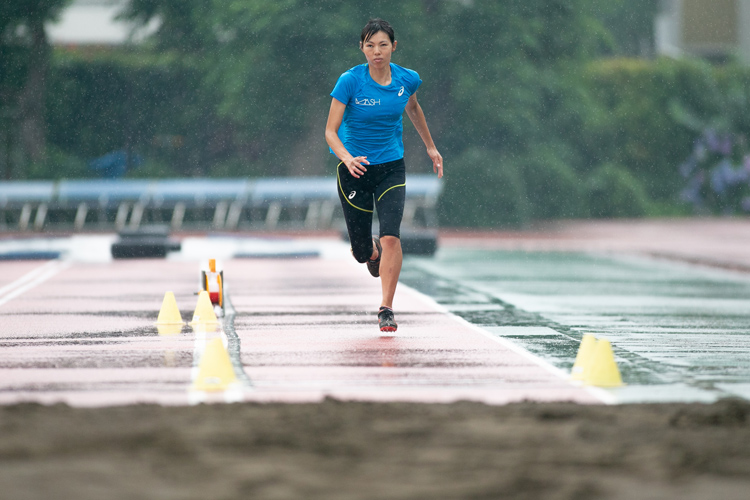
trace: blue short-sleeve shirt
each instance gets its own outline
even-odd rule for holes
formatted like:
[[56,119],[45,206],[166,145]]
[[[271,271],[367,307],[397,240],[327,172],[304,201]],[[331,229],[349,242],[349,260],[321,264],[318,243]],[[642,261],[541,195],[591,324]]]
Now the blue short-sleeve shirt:
[[346,105],[342,123],[337,134],[351,156],[366,156],[370,164],[380,164],[400,159],[404,156],[402,119],[404,110],[410,96],[416,92],[422,82],[415,71],[391,63],[391,83],[387,86],[380,85],[370,77],[368,64],[355,66],[340,76],[330,96]]

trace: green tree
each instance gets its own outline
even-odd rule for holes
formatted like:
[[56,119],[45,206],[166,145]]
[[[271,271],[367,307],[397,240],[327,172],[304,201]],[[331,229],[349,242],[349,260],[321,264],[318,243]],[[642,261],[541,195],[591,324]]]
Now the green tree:
[[[656,4],[653,0],[386,0],[380,2],[316,0],[132,0],[127,16],[144,24],[157,16],[162,23],[156,35],[137,50],[121,49],[92,58],[68,54],[56,57],[54,94],[50,98],[50,141],[76,155],[90,157],[131,143],[171,169],[148,168],[151,174],[168,171],[172,175],[318,175],[328,171],[331,159],[322,136],[332,87],[341,72],[364,61],[358,48],[359,28],[372,16],[392,21],[399,43],[393,62],[419,71],[424,83],[418,93],[432,132],[446,160],[445,189],[441,204],[445,223],[491,226],[524,224],[540,218],[595,216],[632,216],[650,213],[679,213],[678,194],[684,184],[676,168],[689,154],[698,129],[708,127],[748,137],[750,126],[748,71],[739,67],[718,68],[692,60],[602,59],[602,55],[640,54],[641,41],[650,37]],[[4,97],[25,87],[28,45],[0,46],[0,92]],[[431,172],[421,141],[405,119],[405,145],[409,170]],[[0,7],[6,21],[11,3]],[[171,151],[155,146],[167,142]],[[5,68],[22,68],[9,75]]]
[[[50,60],[50,48],[44,26],[45,22],[55,17],[68,0],[5,0],[0,6],[0,54],[10,56],[2,64],[3,71],[0,75],[0,96],[5,122],[5,178],[24,177],[26,173],[21,169],[31,163],[45,160],[46,152],[45,109],[46,83]],[[22,158],[19,165],[14,165],[13,143],[17,139]]]
[[605,54],[613,54],[618,56],[645,57],[653,55],[654,43],[654,32],[655,18],[659,10],[659,0],[591,0],[591,12],[602,24],[608,32],[608,45],[602,48]]
[[[588,0],[476,0],[471,2],[422,0],[385,0],[380,2],[319,0],[240,1],[210,0],[133,0],[129,17],[144,23],[157,15],[164,21],[156,37],[157,45],[194,56],[205,65],[204,85],[220,94],[219,113],[238,124],[245,147],[268,165],[272,174],[320,173],[328,151],[321,137],[333,85],[342,72],[363,60],[357,48],[360,27],[371,17],[387,18],[394,24],[400,44],[393,62],[418,70],[425,82],[419,95],[440,148],[455,156],[472,145],[510,150],[530,149],[535,140],[548,140],[556,128],[570,128],[581,117],[565,100],[574,93],[564,77],[578,67],[570,64],[594,52],[600,27],[587,12]],[[407,124],[407,134],[420,149],[419,141]]]
[[183,54],[206,54],[214,44],[217,34],[213,31],[216,8],[223,9],[231,2],[222,2],[217,4],[212,0],[130,0],[121,16],[144,26],[157,17],[160,23],[157,34],[154,38],[154,48],[158,50],[174,50]]

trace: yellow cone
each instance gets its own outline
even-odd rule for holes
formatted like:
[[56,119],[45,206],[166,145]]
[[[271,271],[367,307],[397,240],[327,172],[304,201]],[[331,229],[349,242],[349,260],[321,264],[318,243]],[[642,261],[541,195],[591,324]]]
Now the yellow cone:
[[157,320],[157,325],[182,325],[183,321],[173,292],[167,291],[164,296],[163,302]]
[[203,335],[215,333],[222,331],[222,325],[219,323],[191,323],[190,325],[194,332],[197,334]]
[[182,332],[183,324],[157,324],[157,330],[160,336],[174,336],[178,335]]
[[622,381],[620,372],[617,366],[611,346],[610,342],[606,340],[598,340],[593,351],[591,364],[587,368],[584,381],[587,384],[602,387],[618,387],[624,385]]
[[584,380],[586,376],[586,372],[593,358],[593,352],[596,344],[596,340],[594,336],[590,334],[585,334],[582,339],[575,362],[572,369],[570,378],[574,380]]
[[208,343],[203,355],[200,364],[198,375],[193,385],[193,390],[204,391],[224,391],[232,384],[238,382],[228,354],[223,345],[221,338],[215,338]]
[[208,292],[204,290],[200,292],[198,300],[191,324],[219,323],[214,311],[213,306],[210,300]]

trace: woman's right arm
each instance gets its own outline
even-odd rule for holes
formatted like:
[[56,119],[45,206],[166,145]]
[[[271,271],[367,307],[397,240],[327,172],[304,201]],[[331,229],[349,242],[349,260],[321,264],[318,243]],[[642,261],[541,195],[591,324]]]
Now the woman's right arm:
[[358,178],[366,172],[364,165],[370,165],[365,156],[352,157],[338,136],[338,130],[341,125],[346,105],[333,97],[329,112],[325,135],[326,140],[329,146],[334,153],[345,165],[353,177]]

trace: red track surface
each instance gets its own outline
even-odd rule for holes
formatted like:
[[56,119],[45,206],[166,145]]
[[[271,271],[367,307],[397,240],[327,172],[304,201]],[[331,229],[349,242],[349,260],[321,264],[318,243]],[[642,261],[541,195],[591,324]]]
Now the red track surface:
[[464,246],[533,251],[587,251],[643,254],[675,260],[750,272],[750,221],[747,217],[727,217],[723,218],[689,218],[667,219],[563,221],[544,224],[533,230],[497,232],[442,231],[440,246]]
[[[380,336],[376,315],[381,285],[355,262],[323,259],[269,260],[230,260],[224,264],[227,292],[236,311],[232,329],[228,322],[223,329],[241,348],[233,356],[248,378],[234,393],[233,400],[298,402],[318,401],[325,397],[375,401],[449,402],[464,399],[499,404],[520,400],[598,402],[588,391],[570,384],[551,369],[445,312],[427,298],[403,286],[398,290],[395,308],[399,329],[394,336]],[[173,290],[185,321],[191,320],[200,276],[198,262],[146,260],[91,264],[0,263],[0,345],[0,404],[23,401],[62,402],[86,407],[138,403],[185,404],[199,400],[223,400],[222,394],[199,398],[191,389],[196,359],[206,338],[186,325],[178,335],[159,336],[155,323],[165,291]],[[45,264],[52,275],[15,297],[9,295],[25,282],[22,278]]]

